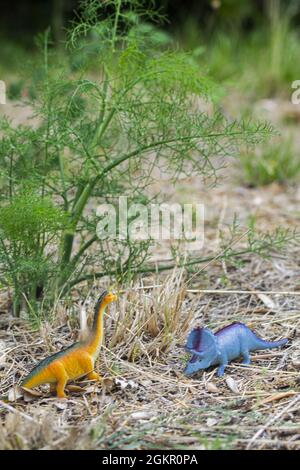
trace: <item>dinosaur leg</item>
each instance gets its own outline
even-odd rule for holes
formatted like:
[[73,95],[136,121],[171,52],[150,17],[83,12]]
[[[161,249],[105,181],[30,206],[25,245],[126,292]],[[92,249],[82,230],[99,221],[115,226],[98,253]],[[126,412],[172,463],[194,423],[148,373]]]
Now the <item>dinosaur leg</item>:
[[68,380],[68,375],[62,363],[57,362],[52,368],[54,376],[55,376],[56,380],[56,387],[57,397],[60,398],[65,398],[66,396],[64,391],[65,387],[66,384]]
[[57,384],[55,383],[50,383],[50,394],[53,395],[55,394],[56,390],[56,388]]
[[217,376],[220,377],[224,375],[224,372],[226,367],[228,363],[227,359],[223,361],[220,365],[217,370]]
[[67,383],[67,377],[63,378],[61,378],[57,383],[56,392],[57,390],[57,397],[60,398],[66,398],[66,395],[64,391],[66,383]]
[[83,368],[86,372],[87,374],[87,378],[90,380],[98,380],[100,379],[99,374],[97,374],[94,370],[94,362],[92,358],[89,354],[85,353],[81,358],[81,364]]
[[100,378],[99,374],[94,371],[93,371],[91,372],[87,375],[87,378],[90,380],[100,380]]
[[241,354],[242,354],[243,359],[242,364],[246,365],[250,363],[250,358],[249,351],[247,350],[243,350]]
[[225,364],[224,366],[223,364],[219,366],[217,370],[217,376],[220,377],[224,375],[225,368]]

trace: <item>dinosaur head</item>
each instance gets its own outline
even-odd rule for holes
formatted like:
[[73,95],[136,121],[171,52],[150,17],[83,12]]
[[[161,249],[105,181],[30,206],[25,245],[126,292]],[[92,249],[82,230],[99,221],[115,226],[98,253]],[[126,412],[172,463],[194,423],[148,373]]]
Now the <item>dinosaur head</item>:
[[103,291],[99,297],[96,303],[95,308],[95,314],[97,314],[101,308],[105,307],[108,304],[118,299],[116,295],[112,293],[107,291]]
[[216,338],[210,330],[198,327],[191,331],[188,337],[185,349],[192,354],[184,370],[184,374],[188,376],[193,374],[202,369],[205,369],[211,365],[212,365],[217,356],[217,351]]
[[107,291],[103,291],[99,297],[95,305],[94,311],[94,315],[93,330],[94,331],[99,328],[99,319],[103,319],[103,314],[107,305],[112,302],[118,299],[116,295],[112,293]]
[[107,304],[117,300],[117,295],[116,295],[111,292],[107,292],[105,296],[104,297],[103,302],[107,303]]

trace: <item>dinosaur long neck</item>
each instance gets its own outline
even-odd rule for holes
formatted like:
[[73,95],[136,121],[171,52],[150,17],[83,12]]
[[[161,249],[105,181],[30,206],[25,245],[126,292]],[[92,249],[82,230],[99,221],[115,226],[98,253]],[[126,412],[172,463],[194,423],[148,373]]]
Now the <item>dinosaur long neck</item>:
[[97,355],[99,351],[102,342],[104,329],[104,315],[105,309],[107,304],[102,302],[97,308],[95,312],[94,320],[90,338],[87,345],[89,350],[90,354],[95,355]]

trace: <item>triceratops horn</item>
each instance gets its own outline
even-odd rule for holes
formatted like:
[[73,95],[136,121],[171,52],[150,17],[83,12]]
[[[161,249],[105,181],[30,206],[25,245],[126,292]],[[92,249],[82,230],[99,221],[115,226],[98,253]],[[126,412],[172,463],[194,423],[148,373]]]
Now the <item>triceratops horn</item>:
[[192,354],[197,356],[200,360],[201,359],[208,356],[209,355],[214,353],[216,348],[215,349],[215,345],[212,345],[212,346],[204,351],[199,352],[199,351],[192,349],[187,349],[188,352]]

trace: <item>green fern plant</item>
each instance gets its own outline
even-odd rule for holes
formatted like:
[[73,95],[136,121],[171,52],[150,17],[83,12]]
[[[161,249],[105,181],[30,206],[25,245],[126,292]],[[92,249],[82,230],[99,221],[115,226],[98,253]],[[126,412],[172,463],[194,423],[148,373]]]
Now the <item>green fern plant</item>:
[[67,216],[63,210],[55,206],[48,197],[42,198],[31,189],[16,195],[8,202],[2,205],[0,209],[0,265],[2,282],[8,285],[12,285],[14,289],[13,309],[15,314],[19,313],[21,304],[27,302],[34,309],[36,301],[43,296],[45,290],[57,272],[57,267],[53,250],[53,245],[59,240],[59,236],[68,223]]
[[[149,272],[152,268],[146,265],[150,242],[132,242],[128,237],[123,240],[112,239],[104,243],[96,237],[97,216],[93,208],[100,202],[108,202],[117,205],[118,196],[126,195],[134,202],[147,202],[146,189],[154,179],[153,172],[154,168],[163,168],[175,182],[179,175],[215,175],[217,163],[222,158],[233,155],[242,143],[253,144],[267,137],[271,131],[269,125],[235,121],[229,122],[218,112],[207,113],[199,107],[199,101],[214,101],[216,85],[202,73],[192,54],[171,49],[169,39],[155,24],[163,19],[151,3],[138,0],[86,0],[81,2],[81,13],[69,31],[65,56],[55,56],[55,50],[49,47],[50,39],[48,30],[41,40],[42,54],[39,73],[35,73],[35,90],[31,102],[38,125],[13,127],[6,121],[1,121],[0,164],[1,206],[4,216],[2,226],[2,246],[22,246],[20,252],[13,249],[1,258],[3,281],[13,285],[15,292],[22,292],[34,302],[37,298],[37,289],[45,295],[65,294],[75,285],[83,280],[113,274],[122,279],[137,272]],[[14,231],[8,232],[9,212],[13,227],[26,224],[20,214],[28,196],[23,196],[24,182],[35,188],[34,201],[29,202],[41,218],[33,219],[31,230],[17,241],[11,238]],[[19,253],[33,264],[28,267],[19,257]],[[36,266],[43,266],[41,273]]]

